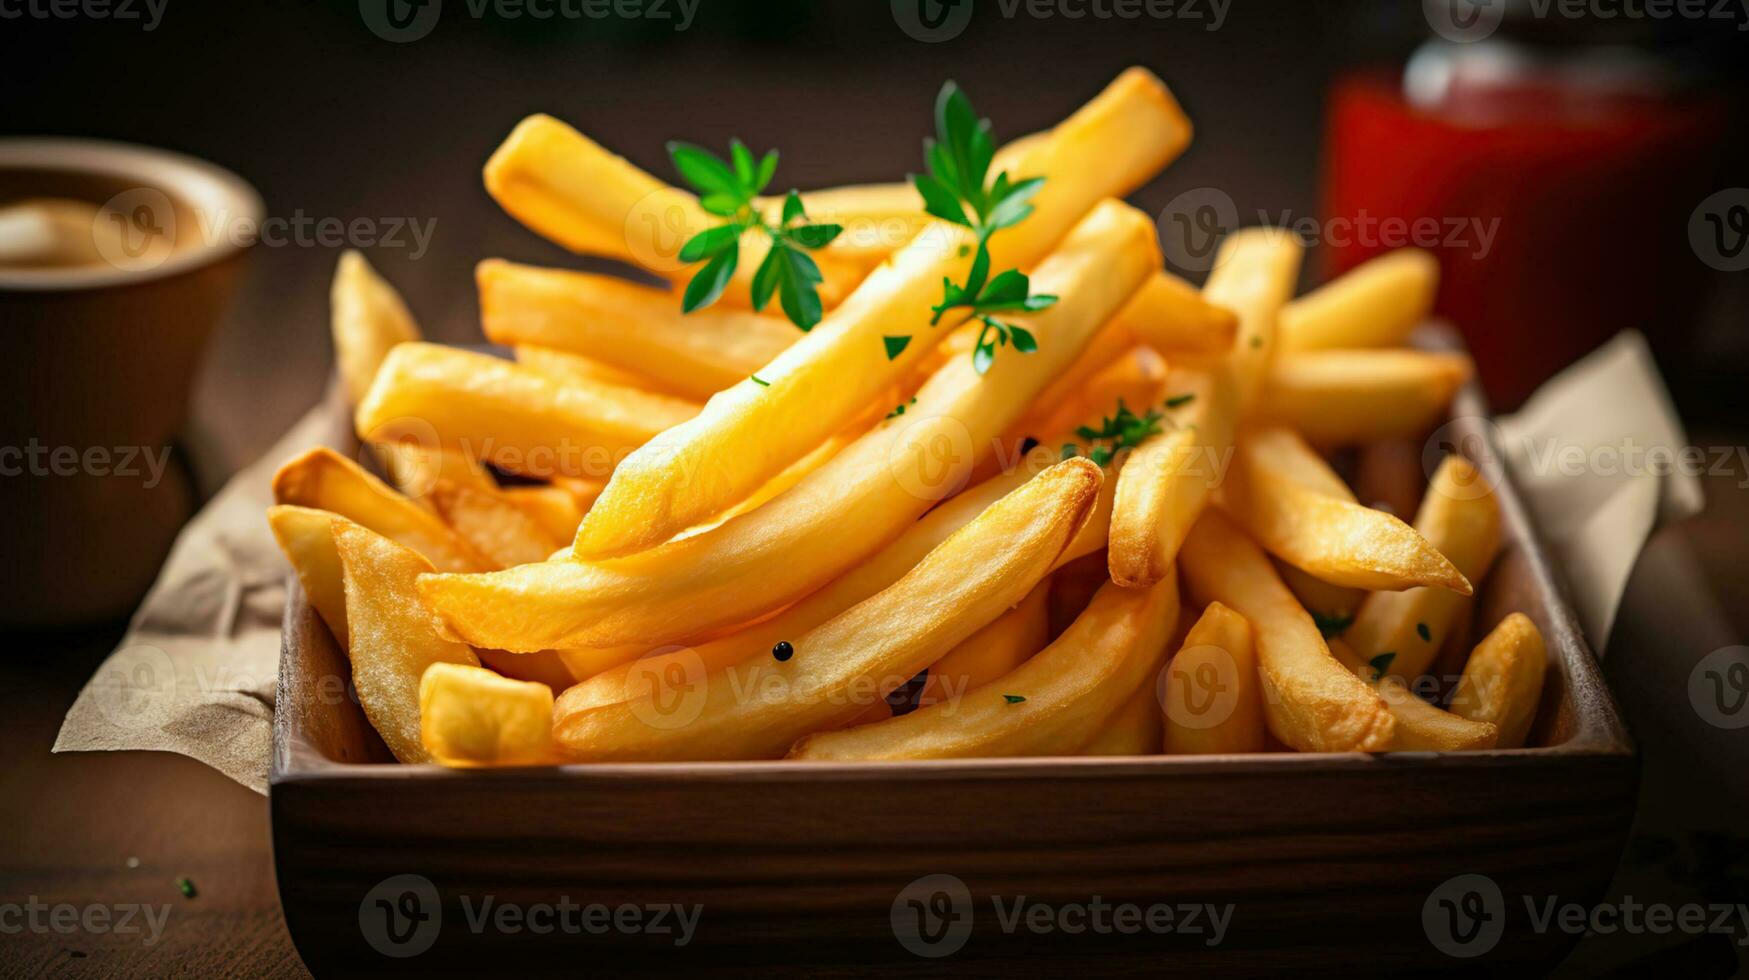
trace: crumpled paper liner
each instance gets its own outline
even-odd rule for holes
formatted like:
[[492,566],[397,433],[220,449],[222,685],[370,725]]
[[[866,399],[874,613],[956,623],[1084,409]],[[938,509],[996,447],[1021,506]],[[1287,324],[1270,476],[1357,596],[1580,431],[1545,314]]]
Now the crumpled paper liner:
[[174,752],[199,760],[259,793],[267,793],[272,721],[288,570],[264,516],[272,502],[271,477],[284,460],[315,445],[341,446],[343,416],[326,402],[305,415],[263,457],[236,475],[180,533],[158,578],[133,619],[121,643],[87,683],[66,716],[52,751],[154,750]]
[[[325,404],[308,413],[263,458],[239,473],[185,529],[120,645],[87,684],[64,721],[54,751],[159,750],[189,755],[262,794],[267,791],[273,707],[288,570],[263,516],[271,501],[270,478],[282,461],[314,445],[342,445],[344,416]],[[1602,651],[1635,558],[1658,524],[1695,513],[1702,502],[1694,477],[1597,473],[1569,476],[1544,464],[1547,445],[1585,447],[1685,445],[1683,432],[1641,335],[1628,331],[1544,385],[1519,414],[1500,420],[1499,440],[1513,477],[1571,587],[1571,593],[1594,649]]]

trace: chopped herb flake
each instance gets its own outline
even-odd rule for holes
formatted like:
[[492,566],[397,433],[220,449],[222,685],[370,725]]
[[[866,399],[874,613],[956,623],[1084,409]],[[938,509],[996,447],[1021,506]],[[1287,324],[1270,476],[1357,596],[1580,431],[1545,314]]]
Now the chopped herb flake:
[[896,359],[907,347],[911,339],[911,335],[894,336],[888,335],[883,337],[886,354],[889,361]]
[[1187,393],[1169,397],[1165,402],[1165,407],[1169,409],[1175,409],[1191,402],[1196,398],[1195,393]]
[[1260,349],[1263,345],[1263,339],[1259,336],[1252,336],[1249,341],[1249,345],[1254,349]]
[[762,387],[768,387],[771,383],[754,374],[750,375],[750,379]]
[[197,891],[191,879],[184,877],[177,879],[175,884],[185,898],[191,898],[196,897]]
[[1312,610],[1311,615],[1322,636],[1327,639],[1338,636],[1352,624],[1354,616],[1350,615],[1338,614],[1324,614]]
[[1396,656],[1396,652],[1383,652],[1372,658],[1368,662],[1374,673],[1374,680],[1382,679]]
[[1012,694],[1004,694],[1003,697],[1006,702],[1010,704],[1017,704],[1026,701],[1026,697]]
[[1426,623],[1422,622],[1418,622],[1416,626],[1416,630],[1421,639],[1426,642],[1431,642],[1432,638],[1430,630]]

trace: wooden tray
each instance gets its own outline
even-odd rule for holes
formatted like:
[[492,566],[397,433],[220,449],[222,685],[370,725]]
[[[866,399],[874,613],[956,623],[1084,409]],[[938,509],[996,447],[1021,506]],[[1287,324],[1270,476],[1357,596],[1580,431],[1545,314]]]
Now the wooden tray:
[[[482,772],[395,765],[349,695],[347,659],[294,585],[286,616],[270,782],[277,877],[288,927],[313,972],[690,971],[709,966],[748,972],[1219,973],[1530,969],[1555,963],[1576,936],[1533,929],[1525,900],[1592,903],[1604,893],[1629,831],[1638,775],[1634,750],[1558,581],[1494,452],[1477,461],[1500,488],[1506,544],[1476,606],[1481,628],[1522,610],[1542,628],[1553,661],[1532,748],[1457,754],[1268,754],[1210,757],[1061,758],[883,764],[712,763],[604,765]],[[1073,929],[1096,904],[1148,906],[1232,906],[1224,934]],[[591,932],[582,912],[564,913],[565,901],[580,906],[703,906],[689,943],[650,930]],[[1460,396],[1449,432],[1464,446],[1489,438],[1486,406],[1473,386]],[[1020,898],[1058,925],[1047,932],[1003,922]],[[478,920],[486,899],[533,913],[530,920]],[[1463,875],[1485,875],[1500,891],[1470,899]],[[532,928],[556,922],[542,905],[567,916],[578,932]],[[1106,925],[1141,922],[1105,911]]]

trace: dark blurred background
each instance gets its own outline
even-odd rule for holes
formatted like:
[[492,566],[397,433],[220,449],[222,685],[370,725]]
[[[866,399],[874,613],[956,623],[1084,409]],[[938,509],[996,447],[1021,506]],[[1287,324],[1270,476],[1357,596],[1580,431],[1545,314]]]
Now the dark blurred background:
[[[1189,189],[1219,187],[1244,221],[1316,217],[1325,201],[1327,104],[1337,78],[1364,67],[1396,74],[1418,48],[1439,38],[1416,0],[1359,2],[1181,1],[1170,18],[1032,17],[1028,6],[981,0],[959,35],[934,44],[908,36],[887,1],[701,0],[685,30],[678,0],[654,8],[671,19],[536,18],[521,8],[448,0],[434,26],[417,40],[394,44],[372,32],[363,13],[379,0],[298,0],[245,4],[166,0],[154,28],[143,0],[134,0],[138,20],[0,18],[0,132],[97,136],[177,149],[233,169],[261,189],[270,216],[436,222],[429,247],[368,248],[369,257],[406,295],[428,333],[445,341],[478,340],[471,266],[486,255],[570,265],[579,260],[520,228],[493,205],[480,186],[480,165],[519,117],[536,110],[560,116],[652,172],[670,177],[662,142],[675,137],[721,147],[731,136],[784,153],[777,182],[804,187],[892,179],[918,167],[932,96],[944,78],[957,78],[1004,137],[1049,127],[1129,64],[1149,66],[1171,85],[1198,127],[1191,151],[1134,199],[1153,213]],[[325,291],[338,248],[286,246],[254,249],[248,282],[215,340],[194,401],[196,459],[206,487],[260,451],[320,394],[330,362]],[[1685,212],[1670,222],[1672,262],[1652,259],[1642,241],[1611,243],[1663,280],[1677,276],[1692,308],[1649,307],[1701,325],[1669,361],[1686,414],[1741,419],[1748,310],[1743,277],[1716,273],[1682,248]],[[1562,52],[1586,52],[1627,41],[1692,74],[1680,84],[1725,103],[1733,125],[1717,128],[1705,189],[1749,184],[1724,133],[1743,133],[1740,94],[1747,49],[1735,22],[1645,22],[1622,37],[1594,34],[1584,24],[1537,25]],[[1343,263],[1315,245],[1307,259],[1308,283]],[[1645,322],[1647,333],[1689,336],[1688,323]],[[1637,211],[1631,196],[1615,199],[1623,215]]]
[[[1749,277],[1749,190],[1749,175],[1744,149],[1749,10],[1730,8],[1731,19],[1536,18],[1506,0],[1507,19],[1484,40],[1451,40],[1464,27],[1429,16],[1417,0],[1179,0],[1168,17],[1067,17],[1093,0],[1050,3],[1043,18],[1024,0],[963,0],[970,21],[946,40],[922,41],[904,29],[917,0],[702,0],[695,8],[661,0],[666,18],[535,17],[521,5],[442,0],[440,17],[386,40],[381,0],[139,1],[53,7],[52,0],[0,0],[0,134],[98,137],[170,148],[228,167],[258,187],[274,219],[418,223],[432,239],[364,249],[435,340],[464,343],[480,340],[472,268],[488,255],[554,265],[588,265],[521,228],[486,197],[479,169],[504,135],[527,113],[550,112],[664,178],[666,139],[782,149],[778,185],[804,188],[893,179],[918,168],[934,95],[945,78],[957,79],[1005,138],[1051,126],[1129,65],[1148,66],[1171,85],[1198,128],[1191,150],[1133,200],[1156,215],[1187,193],[1217,189],[1246,223],[1418,207],[1502,220],[1498,251],[1446,250],[1443,308],[1471,338],[1499,403],[1516,402],[1526,384],[1627,325],[1648,334],[1696,445],[1745,445],[1749,431]],[[273,896],[261,801],[192,761],[45,756],[60,716],[120,631],[119,621],[78,632],[6,634],[20,656],[0,677],[0,727],[10,745],[0,783],[0,840],[31,840],[44,854],[0,854],[0,884],[35,887],[50,872],[75,893],[105,879],[80,872],[80,860],[119,861],[116,807],[192,868],[224,867],[231,892],[187,913],[198,926],[169,963],[230,974],[239,950],[259,969],[296,973]],[[213,338],[192,401],[186,456],[205,494],[263,451],[320,397],[332,370],[327,291],[340,246],[288,244],[253,248],[241,288]],[[1711,506],[1684,536],[1739,641],[1749,632],[1745,495],[1736,475],[1707,483]],[[1684,838],[1662,831],[1641,841],[1657,868],[1681,860],[1716,871],[1746,859],[1743,838]],[[1321,241],[1309,249],[1304,286],[1369,254]],[[1586,945],[1578,968],[1591,973],[1644,952]],[[1402,78],[1411,64],[1422,95],[1444,98],[1437,113],[1404,109]],[[1709,937],[1696,975],[1728,974],[1735,959]],[[1632,693],[1633,676],[1612,648],[1612,680]],[[1637,721],[1643,745],[1661,738],[1655,722]]]

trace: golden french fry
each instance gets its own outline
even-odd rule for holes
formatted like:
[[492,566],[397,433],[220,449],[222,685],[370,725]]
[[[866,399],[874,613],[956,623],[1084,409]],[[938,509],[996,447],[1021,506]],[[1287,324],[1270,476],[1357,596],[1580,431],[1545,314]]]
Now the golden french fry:
[[1300,751],[1385,751],[1392,743],[1395,722],[1380,694],[1332,657],[1313,620],[1275,574],[1262,550],[1218,510],[1207,510],[1186,537],[1180,558],[1191,593],[1198,601],[1223,603],[1242,615],[1253,628],[1269,731],[1281,742]]
[[1281,355],[1270,369],[1258,411],[1259,419],[1295,428],[1314,444],[1327,446],[1419,438],[1439,422],[1458,389],[1471,377],[1472,363],[1466,355],[1402,350],[1331,350]]
[[1110,538],[1111,577],[1121,585],[1138,586],[1157,582],[1171,565],[1182,542],[1224,474],[1238,421],[1257,397],[1272,349],[1277,313],[1293,290],[1303,250],[1297,239],[1276,229],[1250,228],[1236,232],[1223,241],[1203,293],[1204,300],[1237,314],[1240,336],[1229,352],[1204,371],[1176,368],[1169,392],[1194,395],[1194,401],[1167,430],[1142,442],[1120,476]]
[[1352,623],[1354,613],[1367,594],[1364,590],[1332,585],[1272,556],[1272,563],[1283,582],[1313,617],[1322,632],[1327,636],[1338,635]]
[[551,485],[560,489],[571,495],[580,512],[585,513],[590,509],[605,487],[605,479],[578,477],[555,476],[550,481]]
[[1156,695],[1153,679],[1149,677],[1129,698],[1081,750],[1081,755],[1102,756],[1154,755],[1161,753],[1163,736],[1158,699]]
[[1283,353],[1325,349],[1385,348],[1405,345],[1413,329],[1431,315],[1438,279],[1438,262],[1432,255],[1419,249],[1403,248],[1374,258],[1284,306],[1280,320],[1280,345]]
[[[811,222],[840,224],[843,230],[823,251],[825,255],[859,268],[872,268],[915,237],[929,221],[920,195],[909,182],[842,186],[801,193],[804,209]],[[782,198],[761,198],[760,205],[771,220],[781,218]]]
[[1266,748],[1264,707],[1252,628],[1243,616],[1218,601],[1210,603],[1187,635],[1168,667],[1164,709],[1164,751],[1168,754],[1217,754],[1262,752]]
[[1109,547],[1109,571],[1113,581],[1127,587],[1141,587],[1160,580],[1172,569],[1179,547],[1223,478],[1232,453],[1232,423],[1236,412],[1237,391],[1222,375],[1175,367],[1169,374],[1166,390],[1173,399],[1189,395],[1191,400],[1167,412],[1172,423],[1162,433],[1148,437],[1131,454],[1117,480]]
[[1499,732],[1494,724],[1445,711],[1417,696],[1398,677],[1383,675],[1366,663],[1343,641],[1332,639],[1329,644],[1332,655],[1363,679],[1371,682],[1389,707],[1396,722],[1390,747],[1391,751],[1470,751],[1496,747]]
[[611,276],[521,265],[500,260],[485,260],[476,269],[485,334],[492,342],[520,347],[530,345],[582,355],[615,368],[650,377],[665,388],[699,400],[747,379],[804,335],[781,317],[728,308],[710,308],[683,315],[679,298],[673,292],[628,282]]
[[497,492],[486,492],[440,480],[432,491],[432,500],[440,516],[462,537],[500,568],[542,561],[563,545],[563,541],[547,534],[529,514]]
[[[680,261],[681,246],[691,237],[724,221],[704,211],[692,193],[667,185],[552,117],[536,114],[521,121],[487,162],[483,176],[488,193],[511,215],[537,233],[573,251],[631,262],[663,277],[684,278],[697,264]],[[734,281],[725,298],[746,306],[753,274],[770,248],[768,237],[744,235]],[[858,280],[861,269],[824,253],[814,254],[824,279],[818,292],[828,308],[845,296]]]
[[[840,431],[882,391],[896,386],[952,328],[930,326],[933,306],[941,302],[943,280],[964,281],[974,259],[970,230],[937,220],[877,269],[814,329],[757,373],[714,397],[696,419],[669,432],[625,460],[582,526],[575,546],[578,558],[595,559],[627,555],[653,546],[733,505],[835,432]],[[1050,175],[1031,202],[1034,210],[1025,220],[990,237],[990,269],[1027,268],[1039,262],[1104,199],[1127,192],[1179,154],[1189,140],[1189,125],[1163,84],[1147,71],[1131,69],[1054,131],[1051,139],[1027,157],[1016,176]],[[1075,302],[1074,292],[1057,291],[1065,303]],[[1047,292],[1035,276],[1034,292]]]
[[451,767],[538,765],[558,761],[551,734],[554,694],[546,684],[512,680],[484,668],[440,661],[431,664],[424,673],[419,686],[420,739],[434,761]]
[[347,250],[341,255],[331,289],[331,324],[337,367],[349,404],[355,405],[364,397],[383,359],[395,344],[420,340],[420,332],[398,293],[372,269],[366,259],[357,250]]
[[413,440],[371,443],[372,448],[394,486],[410,499],[422,506],[434,508],[428,498],[440,481],[467,487],[483,493],[494,493],[499,490],[496,481],[477,460],[456,450],[434,445],[423,445]]
[[[1436,586],[1467,595],[1473,590],[1462,574],[1424,538],[1394,516],[1359,505],[1334,471],[1292,431],[1274,426],[1248,429],[1240,438],[1234,463],[1221,490],[1220,503],[1249,534],[1273,554],[1329,584],[1372,590],[1400,590],[1417,586]],[[1324,473],[1312,483],[1298,475],[1309,470]],[[1327,493],[1332,484],[1340,488],[1340,494]]]
[[1048,641],[1047,602],[1050,584],[1042,582],[1016,606],[949,652],[929,667],[929,675],[918,698],[919,707],[947,700],[1008,673],[1044,647]]
[[298,576],[307,600],[323,620],[343,649],[349,645],[342,571],[331,528],[338,516],[327,511],[292,505],[276,505],[268,508],[268,520],[276,540]]
[[879,760],[1075,754],[1100,733],[1102,724],[1155,676],[1180,609],[1176,577],[1171,575],[1150,589],[1130,590],[1107,583],[1064,635],[1011,672],[958,697],[875,724],[810,735],[795,745],[789,757],[806,760]]
[[468,646],[445,639],[438,634],[434,618],[415,593],[416,577],[432,570],[431,563],[415,551],[347,520],[333,523],[333,534],[344,575],[352,682],[366,716],[396,758],[405,763],[431,761],[420,736],[420,682],[427,667],[438,662],[479,666],[479,660]]
[[552,539],[568,545],[581,521],[583,511],[578,505],[576,496],[569,490],[556,486],[521,486],[504,488],[499,491],[504,499],[519,507]]
[[[763,506],[702,533],[681,537],[654,549],[615,560],[546,562],[485,576],[437,576],[426,581],[427,596],[458,635],[480,646],[515,650],[677,642],[719,627],[749,621],[816,589],[882,546],[942,497],[959,488],[994,442],[1159,261],[1154,229],[1144,214],[1112,201],[1095,209],[1034,275],[1035,288],[1063,296],[1055,306],[1019,319],[1038,339],[1035,353],[1002,356],[981,376],[968,358],[950,361],[927,382],[904,414],[885,420],[792,488]],[[579,542],[619,481],[619,474],[585,520]],[[704,483],[710,474],[700,472],[691,481]]]
[[638,389],[669,395],[677,394],[649,376],[620,368],[593,358],[559,349],[524,344],[515,346],[516,362],[562,383],[575,383],[591,386],[601,384]]
[[1498,624],[1472,652],[1451,701],[1451,711],[1465,718],[1494,724],[1499,730],[1498,748],[1516,748],[1523,746],[1536,716],[1547,667],[1547,656],[1543,638],[1534,623],[1522,613],[1512,613]]
[[[1022,434],[1035,433],[1042,429],[1053,431],[1052,420],[1064,413],[1072,412],[1095,378],[1109,370],[1135,349],[1136,341],[1127,329],[1108,323],[1097,332],[1072,363],[1059,373],[1039,395],[1023,420],[1013,428]],[[975,332],[964,332],[960,335],[976,338]],[[968,353],[971,348],[969,341],[965,349]]]
[[359,467],[356,463],[324,447],[305,452],[284,464],[274,475],[273,490],[276,503],[330,511],[416,551],[439,570],[454,572],[477,571],[492,568],[492,562],[448,527],[433,512],[420,507]]
[[568,752],[593,760],[770,758],[780,756],[800,737],[859,713],[859,687],[912,676],[1024,597],[1047,573],[1092,514],[1102,475],[1092,462],[1073,458],[1049,469],[999,501],[953,535],[894,585],[794,640],[789,660],[766,659],[699,678],[674,704],[645,696],[630,701],[557,714],[554,733]]
[[393,348],[357,412],[357,430],[371,441],[416,438],[423,442],[435,437],[440,444],[509,471],[535,477],[604,475],[618,455],[645,443],[654,435],[691,417],[698,409],[693,403],[636,389],[561,384],[540,373],[490,355],[429,344],[409,343]]
[[[688,676],[706,674],[768,654],[776,642],[799,636],[894,583],[949,536],[1038,472],[1023,466],[985,481],[938,505],[874,555],[780,613],[720,637],[690,646],[649,651],[649,645],[566,652],[573,671],[589,678],[562,694],[560,709],[575,709],[627,700],[638,694],[654,692],[658,698],[675,683],[685,683]],[[1105,479],[1092,517],[1058,561],[1065,566],[1102,548],[1110,511],[1112,480]]]
[[[1365,661],[1390,656],[1385,673],[1411,680],[1427,671],[1463,604],[1461,594],[1443,589],[1423,587],[1400,592],[1374,592],[1365,599],[1343,638]],[[1416,519],[1415,529],[1447,558],[1471,582],[1480,585],[1499,548],[1501,529],[1497,502],[1485,479],[1467,460],[1455,455],[1446,457],[1431,480]]]
[[1156,273],[1115,318],[1114,323],[1163,354],[1187,352],[1207,355],[1224,353],[1231,349],[1238,330],[1238,317],[1230,310],[1216,305],[1189,283],[1164,271]]

